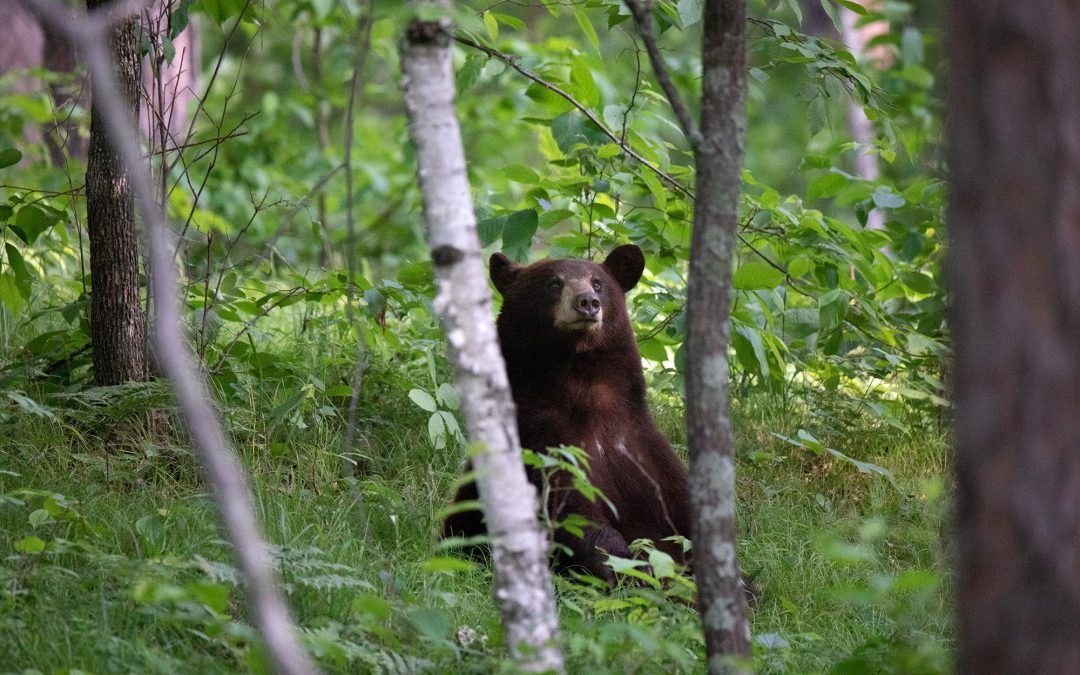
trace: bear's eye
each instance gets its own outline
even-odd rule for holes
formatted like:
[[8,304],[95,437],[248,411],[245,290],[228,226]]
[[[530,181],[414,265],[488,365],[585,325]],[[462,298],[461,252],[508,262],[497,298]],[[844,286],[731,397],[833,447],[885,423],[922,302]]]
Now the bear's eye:
[[548,282],[547,289],[552,293],[557,293],[561,291],[565,283],[560,278],[554,278]]
[[593,279],[592,282],[592,287],[594,291],[599,292],[601,289],[601,282],[597,279]]

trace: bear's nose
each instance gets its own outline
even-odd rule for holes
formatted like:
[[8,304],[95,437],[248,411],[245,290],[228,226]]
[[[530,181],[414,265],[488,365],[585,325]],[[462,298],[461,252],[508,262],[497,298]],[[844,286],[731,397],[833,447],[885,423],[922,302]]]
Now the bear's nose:
[[596,316],[601,308],[601,304],[598,296],[595,292],[587,291],[576,295],[574,301],[574,309],[584,317],[591,318]]

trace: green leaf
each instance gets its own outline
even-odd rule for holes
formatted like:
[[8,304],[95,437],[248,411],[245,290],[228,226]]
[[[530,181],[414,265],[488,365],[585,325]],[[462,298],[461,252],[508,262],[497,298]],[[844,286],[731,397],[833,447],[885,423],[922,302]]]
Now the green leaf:
[[491,244],[501,236],[508,217],[504,215],[486,219],[477,223],[477,232],[482,245],[485,247]]
[[529,167],[522,165],[511,165],[503,168],[503,175],[515,182],[530,185],[535,185],[539,180],[539,175]]
[[799,278],[811,271],[814,266],[813,260],[804,254],[795,258],[788,263],[788,274],[793,278]]
[[494,42],[498,39],[499,28],[497,19],[492,15],[490,11],[485,11],[482,16],[484,24],[490,40]]
[[878,186],[871,196],[873,203],[880,208],[898,208],[904,205],[906,202],[903,197],[895,193],[889,188],[885,186]]
[[32,279],[28,270],[20,253],[12,244],[8,243],[5,247],[8,262],[11,269],[14,274],[16,284],[21,295],[25,300],[29,300],[31,293]]
[[435,412],[438,408],[435,400],[428,392],[415,388],[409,391],[408,396],[418,407],[428,412]]
[[436,394],[437,400],[441,403],[444,408],[451,410],[458,410],[460,403],[458,395],[454,387],[448,383],[439,384]]
[[389,603],[384,599],[376,595],[366,593],[360,595],[353,600],[352,606],[353,611],[362,614],[368,615],[381,620],[389,617],[392,609]]
[[36,240],[38,236],[48,228],[51,223],[45,212],[36,206],[31,205],[21,208],[16,216],[15,224],[17,233],[26,244],[31,244]]
[[22,309],[25,303],[14,276],[9,272],[3,272],[0,276],[0,300],[8,309],[13,314],[18,314]]
[[869,16],[868,10],[862,5],[851,0],[834,0],[839,4],[848,9],[861,16]]
[[191,583],[186,586],[186,590],[188,590],[196,600],[218,614],[222,614],[226,613],[229,603],[229,598],[228,589],[223,584],[205,583]]
[[22,154],[18,149],[8,147],[0,150],[0,169],[15,165],[21,160]]
[[600,55],[599,39],[594,27],[585,10],[576,7],[573,11],[574,16],[579,26],[596,52]]
[[684,29],[695,24],[701,19],[702,13],[703,0],[679,0],[677,8],[681,23]]
[[606,144],[610,139],[595,123],[583,116],[580,112],[575,110],[560,115],[551,121],[551,128],[552,134],[561,152],[566,154],[576,145],[580,143],[597,146]]
[[431,640],[439,641],[445,639],[452,627],[452,620],[443,612],[436,609],[418,609],[409,614],[410,621],[420,634]]
[[452,557],[437,557],[426,560],[421,569],[426,573],[465,572],[469,572],[476,569],[476,565],[470,561]]
[[739,361],[748,372],[757,372],[763,379],[769,377],[770,370],[767,352],[759,332],[752,327],[744,324],[736,324],[733,336],[733,341]]
[[840,20],[840,14],[829,0],[821,0],[821,7],[829,17],[832,21],[837,33],[843,32],[843,25]]
[[486,56],[475,53],[469,54],[461,68],[458,72],[456,78],[456,91],[459,96],[477,82],[488,60]]
[[51,519],[51,514],[46,509],[37,509],[31,513],[28,520],[32,527],[36,528],[47,522]]
[[572,57],[571,62],[571,75],[570,79],[571,91],[580,102],[589,108],[598,108],[600,103],[600,94],[592,74],[592,69],[582,57]]
[[838,172],[829,172],[816,179],[810,184],[807,197],[811,201],[822,198],[829,198],[838,194],[849,184],[850,180],[846,175]]
[[428,423],[428,430],[429,440],[432,446],[437,450],[443,450],[446,446],[447,436],[445,423],[443,417],[437,413],[430,416]]
[[750,262],[740,266],[733,275],[733,287],[737,290],[754,290],[775,288],[784,282],[784,273],[768,264],[761,262]]
[[532,238],[538,227],[538,213],[534,210],[528,209],[515,212],[508,217],[502,231],[503,249],[526,249],[530,247]]
[[42,553],[45,550],[46,544],[43,540],[35,536],[28,536],[19,540],[14,543],[14,547],[17,552],[30,555]]

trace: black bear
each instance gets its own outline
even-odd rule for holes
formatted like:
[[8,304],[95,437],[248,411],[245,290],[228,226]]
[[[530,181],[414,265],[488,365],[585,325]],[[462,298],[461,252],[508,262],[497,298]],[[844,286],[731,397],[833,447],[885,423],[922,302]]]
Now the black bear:
[[[687,470],[655,426],[647,406],[645,378],[623,295],[638,283],[644,268],[644,256],[639,246],[626,245],[615,248],[602,264],[576,259],[545,260],[520,266],[499,252],[490,257],[489,275],[504,301],[496,325],[514,399],[522,447],[539,452],[562,445],[581,447],[589,456],[589,478],[614,506],[614,511],[601,498],[593,502],[571,488],[569,476],[554,476],[547,507],[554,522],[576,513],[589,521],[582,538],[560,529],[554,538],[573,553],[556,557],[561,568],[580,568],[613,584],[616,580],[603,552],[629,558],[628,542],[645,537],[680,561],[686,562],[681,545],[662,540],[671,535],[691,536]],[[480,512],[473,510],[452,514],[445,523],[444,536],[471,537],[485,532]],[[472,482],[459,489],[456,502],[478,499]],[[531,471],[530,479],[537,484],[540,477]]]

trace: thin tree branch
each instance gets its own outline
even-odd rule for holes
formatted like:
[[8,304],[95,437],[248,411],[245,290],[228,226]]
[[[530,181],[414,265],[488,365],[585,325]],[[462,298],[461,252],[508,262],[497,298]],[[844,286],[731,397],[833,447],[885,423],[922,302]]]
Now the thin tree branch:
[[653,68],[654,74],[677,118],[684,134],[693,149],[698,149],[702,140],[701,133],[673,82],[657,43],[652,16],[652,0],[625,0],[625,4],[630,9],[639,33],[645,45]]
[[[255,621],[261,632],[275,669],[281,673],[304,675],[317,672],[296,638],[294,624],[276,583],[270,558],[257,521],[243,471],[220,426],[207,389],[192,362],[190,348],[183,336],[177,296],[176,271],[171,259],[170,231],[161,210],[156,206],[151,178],[139,151],[137,124],[121,103],[106,43],[112,19],[138,14],[137,3],[110,4],[104,13],[81,17],[56,0],[22,0],[36,15],[78,44],[94,80],[95,96],[111,140],[127,169],[141,217],[148,226],[157,317],[154,333],[159,357],[169,377],[195,447],[202,460],[243,577]],[[135,10],[119,13],[114,8],[127,9],[136,4]]]

